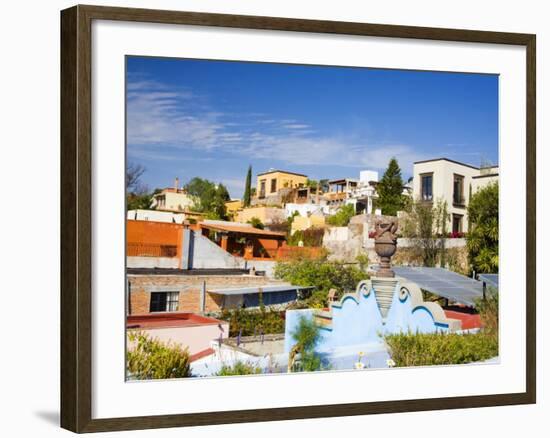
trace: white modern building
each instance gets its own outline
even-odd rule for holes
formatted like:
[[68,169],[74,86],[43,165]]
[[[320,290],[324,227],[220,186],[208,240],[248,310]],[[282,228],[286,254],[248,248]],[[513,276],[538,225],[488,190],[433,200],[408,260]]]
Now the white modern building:
[[179,179],[175,177],[174,187],[170,188],[164,188],[161,192],[154,195],[152,201],[151,208],[156,210],[178,212],[191,211],[195,201],[192,196],[189,195],[185,189],[179,187]]
[[373,202],[377,198],[376,187],[378,180],[378,172],[371,170],[364,170],[360,172],[359,179],[346,178],[329,181],[330,191],[324,195],[329,207],[333,209],[337,209],[343,205],[350,204],[354,205],[357,213],[373,214]]
[[445,158],[439,158],[415,162],[413,169],[413,199],[425,202],[434,203],[440,200],[447,202],[447,206],[450,217],[450,231],[457,233],[466,232],[468,227],[467,209],[470,193],[474,193],[491,182],[498,181],[499,173],[499,166],[484,167],[482,168]]

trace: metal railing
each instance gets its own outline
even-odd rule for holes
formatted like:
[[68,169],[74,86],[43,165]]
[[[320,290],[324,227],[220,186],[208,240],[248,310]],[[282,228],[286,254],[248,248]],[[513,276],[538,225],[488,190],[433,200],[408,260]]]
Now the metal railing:
[[178,250],[177,245],[148,244],[137,243],[127,243],[127,256],[154,257],[177,257]]

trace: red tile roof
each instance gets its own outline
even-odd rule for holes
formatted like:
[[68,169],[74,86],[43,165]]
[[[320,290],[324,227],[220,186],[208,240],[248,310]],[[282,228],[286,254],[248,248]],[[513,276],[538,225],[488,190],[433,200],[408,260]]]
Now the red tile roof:
[[238,233],[243,234],[249,234],[258,235],[279,237],[283,238],[287,235],[281,232],[277,232],[255,228],[251,226],[249,227],[240,225],[222,224],[213,224],[201,222],[199,227],[210,229],[217,231],[222,231]]
[[126,329],[140,329],[155,328],[178,327],[185,327],[205,325],[213,325],[224,324],[227,322],[213,318],[185,312],[163,312],[161,313],[156,313],[136,315],[131,315],[127,316],[126,325]]
[[214,354],[215,351],[211,348],[207,348],[207,349],[201,351],[194,354],[190,356],[189,361],[192,362],[211,355]]

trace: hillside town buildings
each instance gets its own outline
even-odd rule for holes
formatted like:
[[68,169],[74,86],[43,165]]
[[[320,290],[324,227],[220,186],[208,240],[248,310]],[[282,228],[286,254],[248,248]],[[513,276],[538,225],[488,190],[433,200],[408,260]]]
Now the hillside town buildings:
[[[232,309],[283,308],[296,301],[309,288],[276,279],[274,273],[276,263],[302,257],[314,258],[329,252],[338,259],[354,259],[359,254],[373,254],[373,224],[382,216],[376,205],[379,176],[377,171],[361,170],[357,179],[351,176],[320,182],[310,181],[307,175],[281,170],[271,170],[257,175],[256,191],[251,200],[252,205],[245,207],[241,199],[232,199],[225,203],[229,220],[209,220],[204,214],[193,212],[194,199],[180,186],[177,177],[173,188],[166,188],[154,195],[150,209],[129,210],[126,217],[127,293],[127,331],[144,331],[164,341],[174,341],[190,347],[191,361],[211,360],[227,342],[230,323],[217,319],[221,312]],[[454,233],[464,233],[468,228],[467,206],[471,195],[499,178],[498,166],[481,168],[445,158],[414,162],[411,183],[403,185],[403,194],[414,200],[435,205],[439,200],[446,202],[450,216],[449,229]],[[322,247],[306,247],[288,243],[296,232],[309,229],[324,230]],[[326,219],[345,205],[353,205],[356,215],[347,227],[330,227]],[[287,231],[276,228],[288,223]],[[408,243],[402,240],[401,247],[406,248]],[[464,245],[463,239],[455,245]]]

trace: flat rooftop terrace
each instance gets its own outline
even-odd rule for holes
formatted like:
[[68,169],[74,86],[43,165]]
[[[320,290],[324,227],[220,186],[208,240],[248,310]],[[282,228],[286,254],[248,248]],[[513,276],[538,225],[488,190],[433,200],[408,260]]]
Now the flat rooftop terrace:
[[284,334],[268,334],[270,335],[258,336],[244,336],[240,338],[239,346],[237,343],[237,338],[229,338],[223,340],[223,344],[229,346],[245,353],[260,357],[265,356],[269,354],[276,355],[284,353]]

